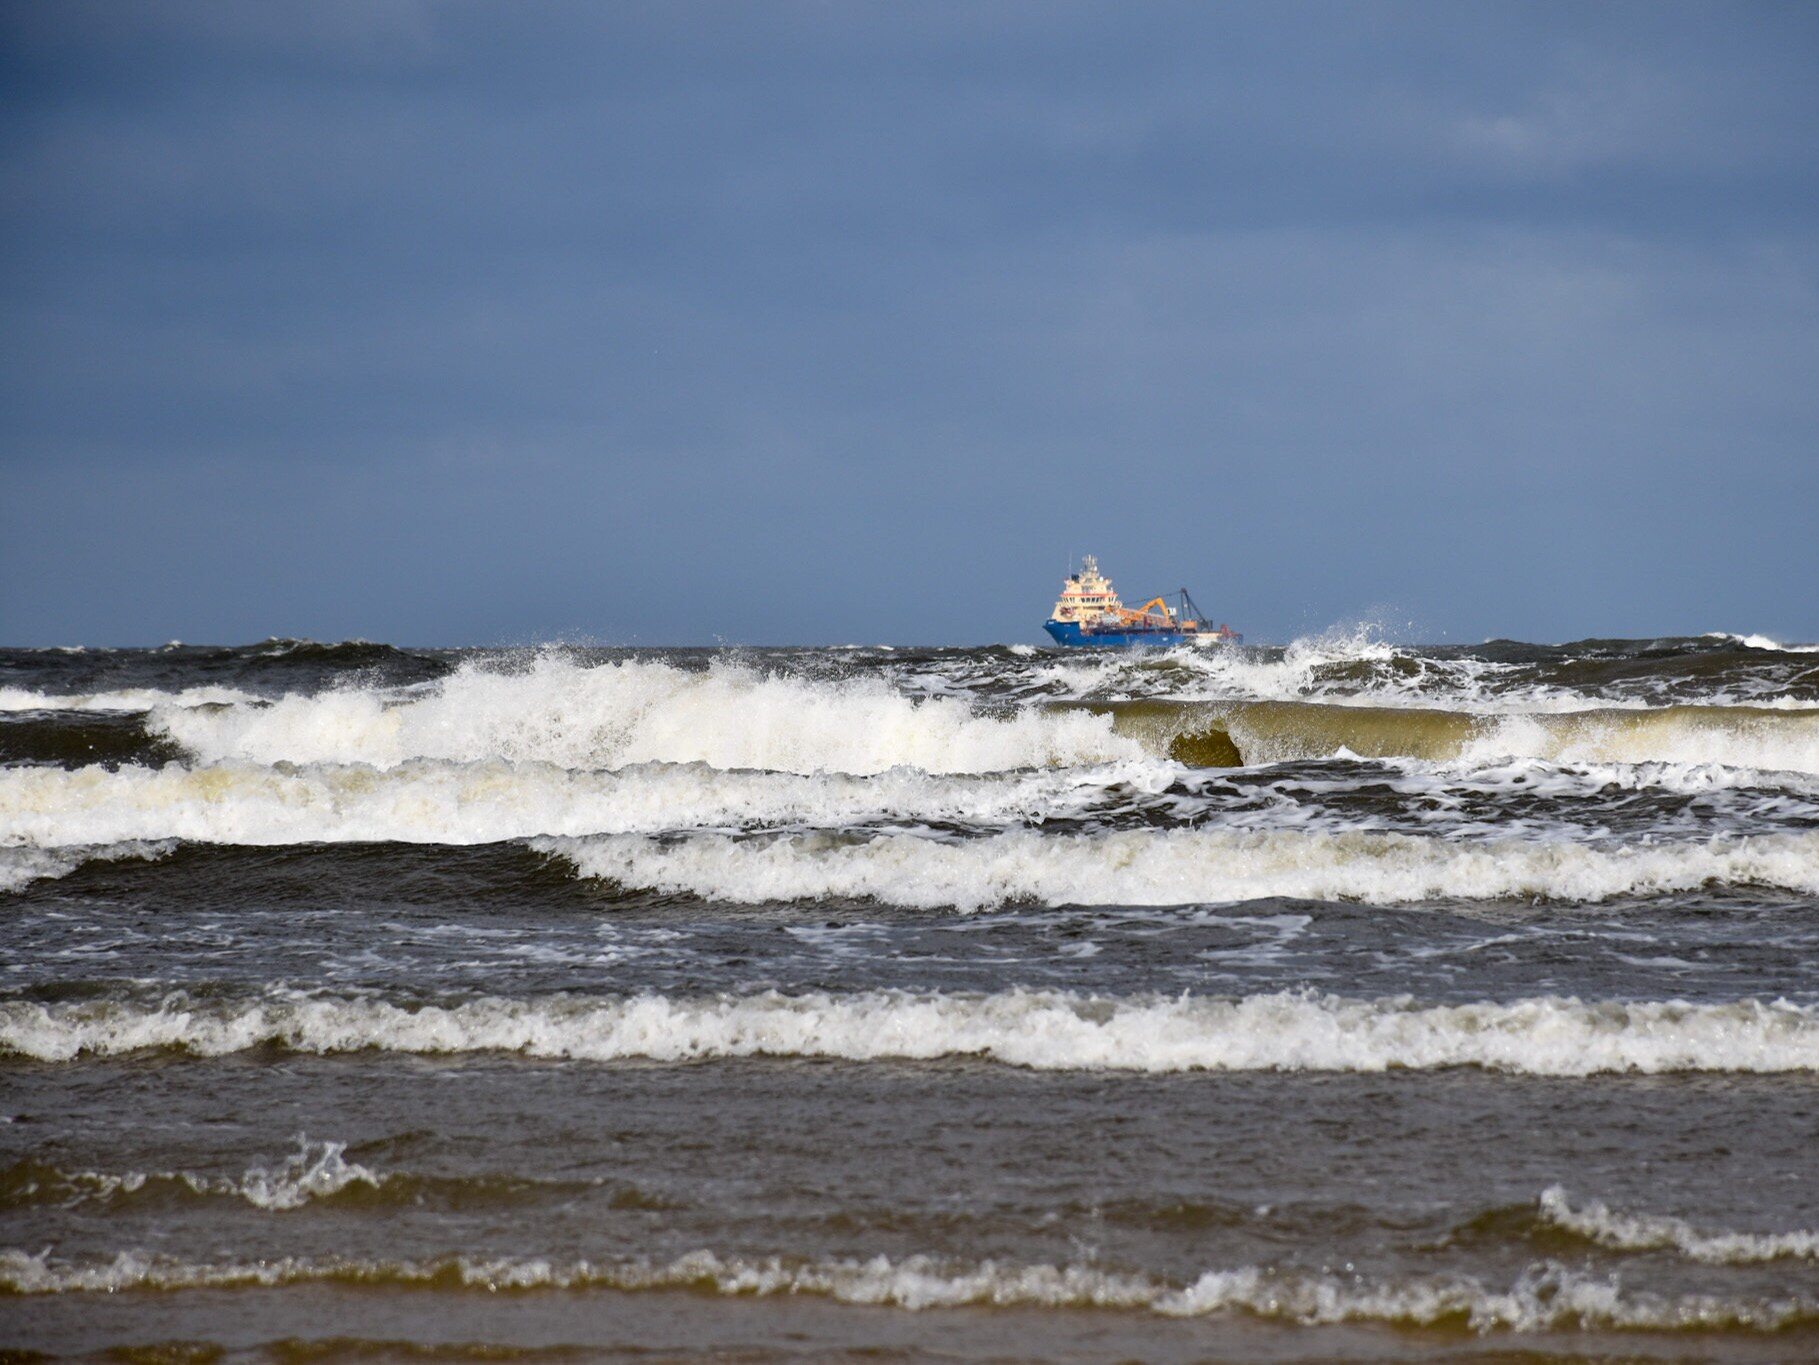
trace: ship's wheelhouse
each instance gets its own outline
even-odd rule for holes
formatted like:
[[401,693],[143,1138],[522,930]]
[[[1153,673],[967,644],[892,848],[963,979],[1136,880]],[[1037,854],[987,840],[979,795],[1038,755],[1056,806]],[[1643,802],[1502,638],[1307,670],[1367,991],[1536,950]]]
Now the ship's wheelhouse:
[[1069,576],[1054,609],[1053,619],[1066,622],[1091,622],[1120,609],[1122,605],[1109,579],[1100,574],[1095,556],[1088,555],[1084,559],[1081,572]]

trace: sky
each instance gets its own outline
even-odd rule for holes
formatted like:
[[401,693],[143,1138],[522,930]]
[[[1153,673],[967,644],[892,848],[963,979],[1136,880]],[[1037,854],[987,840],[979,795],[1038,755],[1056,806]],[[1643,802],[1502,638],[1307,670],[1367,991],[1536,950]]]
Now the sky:
[[365,638],[409,644],[1036,642],[1070,561],[1094,552],[1128,599],[1180,586],[1255,641],[1371,625],[1392,639],[1451,642],[1741,632],[1819,639],[1819,14],[1811,4],[781,3],[3,3],[0,37],[0,643],[40,645]]

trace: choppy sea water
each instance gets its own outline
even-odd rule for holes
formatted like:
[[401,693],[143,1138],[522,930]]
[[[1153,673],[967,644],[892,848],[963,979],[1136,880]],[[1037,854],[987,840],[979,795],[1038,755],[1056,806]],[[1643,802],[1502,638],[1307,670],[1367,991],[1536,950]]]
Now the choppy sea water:
[[282,641],[224,649],[0,652],[0,1348],[67,1356],[162,1346],[168,1358],[685,1355],[1039,1359],[1804,1358],[1819,1350],[1819,649],[1719,637],[1421,649],[1337,636],[1278,647],[1087,657],[1031,648],[477,652]]

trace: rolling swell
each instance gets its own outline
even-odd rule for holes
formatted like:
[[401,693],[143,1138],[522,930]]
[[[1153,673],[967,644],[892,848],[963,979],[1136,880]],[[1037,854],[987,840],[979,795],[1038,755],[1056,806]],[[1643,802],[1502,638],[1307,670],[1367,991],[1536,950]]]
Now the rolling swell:
[[[855,830],[733,835],[709,832],[559,836],[476,844],[459,862],[438,855],[438,845],[341,843],[317,876],[353,891],[364,871],[405,873],[387,893],[407,901],[447,894],[451,875],[477,895],[507,878],[542,899],[559,892],[565,868],[614,895],[650,893],[740,906],[861,902],[914,910],[952,910],[964,914],[1012,906],[1183,906],[1279,899],[1393,906],[1449,901],[1585,904],[1719,889],[1819,895],[1819,831],[1630,842],[1587,840],[1566,829],[1551,839],[1461,837],[1370,830],[1220,829],[1212,826],[1064,834],[1017,828],[960,838]],[[169,838],[89,845],[0,847],[0,894],[91,869],[90,880],[113,875],[105,865],[168,860],[171,878],[194,878],[211,893],[236,894],[234,879],[255,869],[247,859],[319,861],[330,854],[312,845],[187,844]],[[309,879],[309,868],[265,868],[266,892]],[[526,849],[551,861],[544,876]]]
[[266,695],[326,688],[345,683],[369,686],[401,686],[426,682],[447,674],[455,666],[447,652],[408,650],[388,644],[363,641],[330,642],[277,638],[237,647],[172,644],[156,649],[36,650],[0,649],[0,702],[38,694],[43,705],[90,705],[113,694],[124,700],[159,691],[227,692],[237,690]]
[[419,1055],[494,1052],[601,1062],[634,1059],[680,1062],[759,1057],[924,1061],[967,1057],[1038,1070],[1371,1072],[1468,1066],[1532,1075],[1579,1076],[1617,1072],[1819,1072],[1819,1014],[1814,1007],[1750,999],[1719,1004],[1586,1002],[1554,997],[1430,1006],[1404,998],[1361,1000],[1291,991],[1244,997],[1111,998],[1057,991],[1011,991],[987,996],[876,991],[844,995],[808,994],[485,997],[451,1005],[399,1004],[371,997],[310,995],[279,989],[240,999],[208,999],[174,992],[153,1003],[101,1000],[0,1003],[0,1053],[46,1062],[67,1062],[163,1049],[217,1057],[272,1046],[323,1054],[378,1050]]
[[0,894],[19,891],[37,881],[61,878],[89,864],[157,859],[169,855],[177,846],[174,840],[134,841],[105,845],[74,845],[43,848],[28,846],[10,847],[0,846]]
[[0,1293],[39,1295],[264,1287],[316,1283],[453,1291],[515,1292],[594,1289],[628,1292],[674,1290],[736,1296],[811,1295],[841,1302],[924,1310],[976,1305],[1135,1310],[1182,1318],[1236,1312],[1298,1324],[1367,1322],[1522,1333],[1574,1328],[1664,1331],[1780,1331],[1819,1319],[1819,1302],[1803,1294],[1777,1299],[1698,1294],[1673,1296],[1625,1291],[1617,1282],[1548,1262],[1531,1266],[1505,1288],[1468,1276],[1442,1275],[1373,1280],[1254,1266],[1209,1271],[1186,1283],[1085,1265],[1020,1264],[989,1260],[967,1263],[928,1257],[850,1259],[752,1258],[696,1251],[671,1260],[557,1261],[542,1258],[463,1256],[397,1262],[342,1258],[196,1262],[131,1250],[109,1260],[71,1263],[17,1251],[0,1251]]
[[50,765],[72,769],[92,765],[111,768],[127,765],[155,766],[180,758],[181,749],[166,738],[148,733],[142,717],[134,714],[56,711],[0,713],[0,765]]
[[794,834],[741,838],[705,833],[664,840],[635,835],[535,839],[531,846],[567,860],[582,874],[621,886],[740,903],[860,899],[904,907],[974,911],[1005,905],[1182,905],[1278,898],[1396,904],[1446,899],[1599,901],[1724,886],[1760,886],[1819,894],[1819,832],[1717,838],[1696,841],[1600,845],[1575,840],[1457,839],[1359,830],[1340,833],[1178,828],[1060,836],[1020,830],[955,841],[908,835]]
[[172,837],[202,842],[256,845],[345,841],[468,844],[547,835],[803,824],[839,828],[897,816],[988,826],[1064,817],[1158,800],[1184,776],[1173,764],[1148,759],[1064,770],[1028,770],[1000,777],[926,774],[902,768],[869,777],[837,773],[809,775],[651,763],[598,772],[534,763],[413,761],[382,771],[361,764],[274,768],[241,762],[104,771],[0,770],[0,825],[39,846]]

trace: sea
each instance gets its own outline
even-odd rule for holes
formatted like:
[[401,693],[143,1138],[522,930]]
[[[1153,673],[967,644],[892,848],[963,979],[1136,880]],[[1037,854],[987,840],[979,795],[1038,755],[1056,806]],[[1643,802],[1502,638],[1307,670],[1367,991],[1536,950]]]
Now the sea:
[[247,646],[0,651],[0,1357],[129,1360],[1790,1360],[1819,1358],[1819,648],[1746,635],[1421,647],[1355,629],[1273,646],[1095,654],[1038,648],[436,649],[275,639]]

